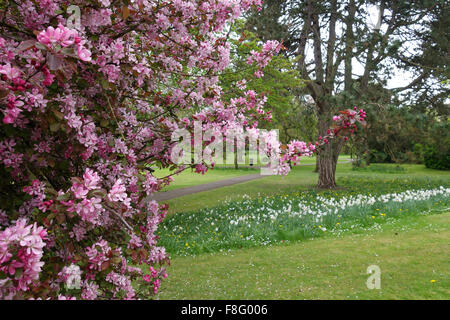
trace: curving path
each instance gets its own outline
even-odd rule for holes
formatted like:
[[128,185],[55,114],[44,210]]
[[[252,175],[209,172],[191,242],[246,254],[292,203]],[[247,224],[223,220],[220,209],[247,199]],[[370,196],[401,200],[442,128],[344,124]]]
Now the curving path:
[[207,191],[218,188],[248,181],[264,177],[258,173],[254,174],[240,176],[228,179],[216,181],[204,184],[183,188],[168,191],[158,192],[155,194],[148,197],[149,200],[164,201],[180,197],[191,194],[200,192]]
[[[260,173],[245,175],[228,179],[216,181],[209,183],[194,186],[167,191],[159,192],[148,197],[147,200],[166,201],[172,199],[177,198],[191,194],[215,189],[249,181],[265,177],[267,177],[266,175],[262,175]],[[310,164],[301,164],[297,166],[314,166],[315,162]],[[338,164],[346,163],[350,163],[351,159],[347,161],[338,162]],[[253,167],[254,169],[259,168],[257,167]]]

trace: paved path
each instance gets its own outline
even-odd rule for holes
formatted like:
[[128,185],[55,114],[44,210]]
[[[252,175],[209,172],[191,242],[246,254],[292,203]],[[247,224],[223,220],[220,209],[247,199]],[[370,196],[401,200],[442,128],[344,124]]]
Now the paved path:
[[171,199],[180,197],[191,194],[210,190],[248,181],[265,177],[259,173],[253,174],[240,176],[232,178],[199,185],[167,191],[157,193],[149,197],[149,200],[164,201]]
[[[195,193],[212,190],[214,189],[232,185],[249,181],[265,177],[268,175],[262,175],[259,173],[256,174],[252,174],[240,176],[232,178],[199,185],[167,191],[159,192],[147,198],[149,200],[164,201],[176,198]],[[301,164],[297,166],[314,166],[315,162],[310,164]],[[338,162],[338,164],[345,163],[350,163],[351,160],[346,161]],[[256,166],[252,168],[257,168]]]

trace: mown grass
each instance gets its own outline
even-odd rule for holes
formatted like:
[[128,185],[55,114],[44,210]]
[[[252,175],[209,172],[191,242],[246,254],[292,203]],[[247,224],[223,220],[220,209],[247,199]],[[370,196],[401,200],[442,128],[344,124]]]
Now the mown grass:
[[[165,223],[174,223],[166,231],[177,232],[181,239],[171,243],[166,240],[169,233],[161,234],[161,242],[171,253],[171,265],[168,278],[163,285],[159,298],[164,299],[450,299],[448,270],[450,266],[448,239],[450,235],[450,213],[437,214],[441,212],[448,212],[448,198],[409,204],[385,204],[364,213],[350,212],[339,220],[332,220],[308,230],[309,234],[302,234],[301,225],[290,230],[284,225],[266,223],[274,241],[262,246],[258,243],[245,242],[240,238],[261,232],[252,226],[246,230],[247,234],[238,234],[234,241],[221,242],[220,228],[227,226],[211,225],[206,230],[208,241],[199,246],[192,237],[203,235],[197,229],[206,212],[215,211],[225,217],[234,211],[242,213],[246,208],[242,205],[242,195],[247,195],[245,205],[250,204],[249,209],[257,208],[256,204],[270,199],[283,204],[285,200],[300,198],[313,200],[318,196],[329,198],[349,197],[359,193],[383,194],[418,189],[431,189],[441,186],[450,187],[450,172],[433,170],[417,165],[401,165],[407,173],[376,170],[353,171],[350,164],[340,164],[337,173],[338,190],[328,191],[314,189],[318,175],[312,172],[312,167],[295,167],[288,177],[274,176],[183,197],[169,201],[173,211]],[[381,268],[382,290],[370,290],[366,288],[367,266],[375,264]],[[173,229],[175,225],[181,228],[177,231]],[[318,227],[326,227],[326,233]]]
[[[211,169],[204,175],[196,173],[191,169],[187,169],[179,174],[173,176],[174,181],[168,186],[164,187],[161,191],[166,191],[193,186],[236,177],[244,175],[259,173],[258,163],[255,163],[256,168],[249,167],[248,160],[248,154],[246,162],[244,165],[239,165],[239,169],[235,169],[233,164],[226,164],[218,165],[213,169]],[[156,169],[154,175],[157,177],[165,177],[172,172],[168,169]],[[306,157],[302,158],[301,163],[310,165],[315,164],[316,160],[315,156],[311,157]],[[345,161],[350,160],[350,156],[346,155],[341,155],[338,161]],[[312,170],[311,167],[308,169]]]
[[[214,207],[224,200],[232,200],[239,199],[244,193],[252,198],[272,196],[278,194],[292,194],[305,191],[314,190],[317,183],[318,174],[313,172],[314,166],[304,166],[302,167],[294,167],[290,173],[286,176],[268,176],[259,179],[217,189],[189,195],[167,201],[169,205],[169,214]],[[363,191],[371,187],[373,179],[377,180],[376,187],[381,190],[385,189],[389,189],[389,185],[396,183],[407,185],[411,178],[417,178],[426,182],[438,179],[446,181],[450,181],[450,171],[443,171],[428,169],[421,165],[401,165],[408,173],[388,173],[365,171],[354,171],[351,164],[338,164],[337,168],[336,177],[339,190],[353,188],[345,183],[351,178],[365,182],[362,184],[358,184],[353,190],[359,190]],[[216,173],[221,172],[230,172],[227,170],[217,170]],[[208,172],[205,177],[212,173]],[[183,182],[179,181],[174,184]]]
[[[250,169],[226,170],[210,170],[204,175],[196,173],[190,169],[186,169],[186,170],[177,175],[173,176],[174,180],[169,186],[164,187],[161,191],[166,191],[189,187],[197,185],[205,184],[210,183],[215,181],[224,180],[244,175],[252,174],[257,173]],[[156,170],[155,175],[157,177],[163,177],[168,175],[170,171],[166,169]]]
[[[282,244],[266,247],[236,250],[224,253],[207,254],[191,257],[173,257],[168,278],[164,283],[159,295],[160,299],[450,299],[449,260],[450,213],[424,216],[406,216],[384,223],[381,229],[360,229],[338,235],[325,235],[321,238],[308,240],[293,244]],[[377,264],[381,270],[381,290],[370,290],[366,288],[367,266]]]
[[[377,228],[382,224],[392,219],[397,219],[405,215],[412,216],[436,210],[448,210],[449,206],[448,191],[441,194],[433,195],[428,191],[424,194],[420,190],[435,190],[450,185],[448,180],[415,178],[383,180],[348,177],[341,180],[341,184],[347,187],[336,191],[307,190],[299,192],[252,198],[246,196],[242,199],[223,202],[214,207],[187,212],[180,212],[166,218],[159,228],[158,233],[161,238],[159,243],[171,253],[179,255],[188,255],[221,251],[237,248],[245,248],[278,243],[282,241],[299,241],[332,233],[339,234],[353,229],[364,228]],[[397,194],[391,197],[386,203],[385,194]],[[414,197],[407,196],[406,191],[414,191]]]
[[373,164],[369,166],[359,167],[353,167],[352,169],[353,171],[368,172],[392,173],[408,173],[407,169],[403,166],[396,164]]

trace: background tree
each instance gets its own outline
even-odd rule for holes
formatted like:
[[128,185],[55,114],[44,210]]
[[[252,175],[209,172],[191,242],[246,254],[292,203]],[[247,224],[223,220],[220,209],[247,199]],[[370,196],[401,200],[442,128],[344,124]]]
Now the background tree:
[[281,139],[285,144],[294,139],[308,140],[312,141],[316,139],[313,128],[311,133],[311,125],[302,126],[301,122],[308,123],[314,115],[314,111],[308,106],[302,95],[297,92],[304,92],[304,85],[299,76],[299,72],[295,68],[295,61],[283,55],[278,55],[272,58],[272,59],[265,68],[264,75],[258,78],[253,75],[257,70],[257,66],[251,66],[247,64],[247,58],[252,50],[256,50],[261,46],[262,40],[255,36],[255,34],[245,29],[243,24],[245,21],[241,20],[233,25],[233,31],[235,36],[230,39],[231,49],[230,66],[220,75],[220,82],[226,97],[230,99],[239,95],[240,91],[235,87],[235,83],[247,79],[242,84],[246,89],[265,94],[267,98],[265,105],[272,113],[272,117],[269,121],[260,123],[260,128],[271,129],[280,129]]
[[[251,51],[259,48],[262,42],[256,35],[244,28],[244,20],[239,20],[232,26],[230,66],[220,75],[221,86],[224,90],[224,95],[229,99],[235,98],[241,94],[241,90],[234,85],[241,82],[241,87],[250,90],[264,94],[267,100],[265,104],[272,116],[270,120],[259,123],[259,128],[270,130],[278,128],[280,135],[280,141],[286,144],[292,140],[316,141],[317,137],[315,110],[311,101],[304,98],[305,87],[295,67],[295,62],[292,58],[281,54],[274,57],[265,68],[263,77],[254,77],[257,67],[248,65],[247,58]],[[237,157],[234,164],[237,168]]]
[[[247,18],[247,27],[259,35],[284,41],[289,50],[288,55],[297,57],[300,74],[305,81],[309,93],[314,100],[318,119],[318,131],[320,135],[325,135],[330,125],[330,116],[341,106],[370,107],[370,93],[372,84],[379,84],[386,88],[388,79],[392,78],[395,67],[413,74],[410,84],[392,89],[392,93],[402,98],[401,103],[414,99],[423,102],[423,107],[436,109],[443,106],[449,91],[433,84],[448,74],[448,30],[445,23],[448,22],[449,8],[445,1],[373,1],[351,0],[315,1],[311,0],[297,1],[275,1],[267,0],[259,13],[255,12]],[[342,141],[336,139],[319,154],[319,177],[318,188],[332,188],[336,186],[335,173],[337,159],[342,147]],[[440,56],[436,60],[431,57]]]

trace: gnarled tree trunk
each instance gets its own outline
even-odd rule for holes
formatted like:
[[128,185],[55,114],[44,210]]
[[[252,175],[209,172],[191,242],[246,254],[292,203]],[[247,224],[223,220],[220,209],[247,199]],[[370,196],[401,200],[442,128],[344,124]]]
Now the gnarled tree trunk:
[[[318,188],[331,189],[336,187],[336,183],[335,176],[336,169],[340,148],[343,145],[337,141],[333,143],[328,146],[320,153],[319,158],[319,177],[317,186]],[[333,149],[332,144],[335,145]],[[339,151],[335,148],[338,147]]]
[[[318,155],[318,169],[319,175],[317,187],[325,189],[331,189],[336,187],[336,182],[335,175],[338,158],[343,145],[343,138],[336,138],[331,140],[329,144],[325,145],[320,151]],[[319,118],[319,131],[320,135],[324,136],[327,132],[331,124],[330,117],[326,115]]]

